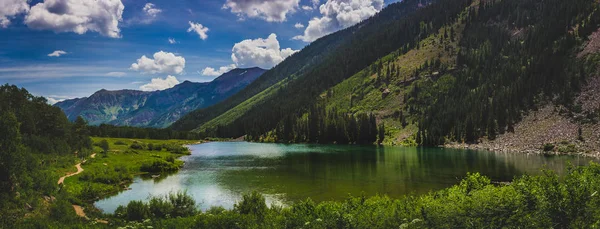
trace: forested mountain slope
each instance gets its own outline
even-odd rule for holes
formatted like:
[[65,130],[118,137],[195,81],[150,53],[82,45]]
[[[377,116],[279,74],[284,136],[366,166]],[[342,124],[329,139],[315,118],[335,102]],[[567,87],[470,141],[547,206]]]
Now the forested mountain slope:
[[[196,132],[224,137],[236,137],[244,135],[254,140],[290,142],[354,142],[365,141],[355,134],[361,132],[361,124],[371,142],[379,139],[389,144],[438,145],[454,142],[478,143],[484,139],[493,140],[499,135],[514,131],[516,125],[530,112],[548,104],[563,107],[561,114],[576,126],[598,121],[599,110],[581,111],[581,103],[576,98],[591,76],[597,75],[598,54],[594,51],[581,52],[588,42],[588,36],[597,30],[600,19],[597,2],[592,0],[563,1],[559,0],[539,1],[529,0],[474,1],[440,0],[403,17],[381,23],[367,21],[345,42],[319,63],[315,63],[309,71],[279,82],[213,119],[201,121]],[[375,131],[370,116],[374,114],[379,130]],[[387,8],[401,7],[400,3]]]
[[[374,46],[377,41],[377,36],[384,36],[388,39],[395,41],[407,38],[398,29],[380,30],[382,25],[397,25],[402,18],[410,15],[424,5],[428,4],[434,0],[406,0],[400,3],[391,4],[375,16],[356,25],[321,38],[313,42],[299,52],[288,58],[276,66],[239,93],[216,105],[192,112],[175,123],[170,127],[177,130],[190,130],[195,129],[220,116],[227,117],[234,120],[224,120],[227,126],[245,114],[253,105],[242,105],[254,101],[262,103],[266,101],[263,97],[271,95],[289,81],[301,79],[305,82],[309,82],[314,79],[323,78],[324,82],[312,84],[308,89],[316,91],[322,90],[338,82],[345,77],[339,73],[351,71],[360,66],[351,66],[349,61],[341,62],[334,61],[340,56],[342,51],[352,51],[360,54],[361,62],[370,62],[373,57],[383,55],[375,53],[387,53],[403,45],[394,41],[382,46]],[[336,75],[328,76],[322,76],[331,73],[322,71],[328,66],[332,66],[331,71],[336,71]],[[304,97],[310,93],[302,92],[299,96]],[[208,125],[210,129],[215,129],[215,125]],[[367,46],[379,47],[374,50]],[[356,53],[344,53],[352,56]],[[244,132],[239,130],[236,134]],[[307,76],[311,79],[303,79]],[[415,36],[410,36],[411,40]]]
[[97,125],[105,123],[109,124],[148,127],[166,127],[187,113],[194,110],[215,104],[236,93],[258,78],[266,71],[257,67],[247,69],[235,69],[228,72],[208,83],[197,83],[186,81],[172,88],[160,91],[146,92],[131,90],[110,91],[100,90],[89,97],[63,101],[55,105],[66,111],[65,112],[71,121],[81,116],[93,125]]

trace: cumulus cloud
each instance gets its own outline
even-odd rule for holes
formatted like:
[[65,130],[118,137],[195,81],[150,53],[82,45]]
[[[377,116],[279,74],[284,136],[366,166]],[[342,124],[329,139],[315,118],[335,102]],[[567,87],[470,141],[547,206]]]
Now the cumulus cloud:
[[208,37],[207,33],[209,30],[208,28],[203,26],[202,24],[189,21],[190,27],[191,28],[188,28],[187,32],[194,32],[199,35],[199,36],[202,40],[206,40]]
[[120,0],[44,0],[44,2],[33,5],[25,18],[25,24],[31,28],[41,30],[51,30],[55,32],[74,32],[78,34],[83,34],[89,31],[94,31],[106,36],[119,39],[120,35],[119,22],[121,22],[124,6]]
[[53,52],[47,55],[47,56],[52,57],[59,57],[68,53],[62,50],[57,50]]
[[304,28],[305,26],[304,25],[300,23],[297,23],[293,26],[296,28],[301,29],[299,28]]
[[231,65],[220,67],[218,70],[211,67],[208,67],[204,69],[201,73],[202,75],[207,76],[219,76],[236,68],[237,67],[235,64],[231,64]]
[[149,58],[144,55],[136,61],[138,63],[133,63],[130,68],[130,69],[144,73],[149,73],[154,74],[158,73],[177,74],[181,74],[185,67],[185,58],[180,56],[176,56],[175,54],[167,52],[159,51],[153,55],[153,59]]
[[235,44],[232,50],[232,54],[231,58],[238,67],[260,67],[265,69],[269,69],[281,62],[299,50],[293,50],[289,48],[284,49],[280,49],[280,45],[276,34],[270,34],[267,39],[260,38],[252,40],[245,40]]
[[168,42],[171,44],[174,44],[179,43],[173,38],[168,38]]
[[27,0],[3,0],[1,1],[0,2],[0,28],[6,28],[11,23],[10,19],[16,15],[23,13],[25,13],[29,11],[29,4],[28,6]]
[[305,5],[304,4],[301,8],[306,11],[312,11],[313,9],[313,7]]
[[320,3],[320,0],[311,0],[312,6],[304,5],[302,7],[303,10],[307,11],[311,11],[316,8],[317,8]]
[[154,18],[158,16],[158,14],[162,12],[162,10],[157,8],[156,7],[153,3],[147,3],[143,8],[143,10],[148,17]]
[[[383,8],[384,2],[383,0],[329,0],[324,4],[322,4],[319,8],[322,17],[316,17],[310,20],[303,34],[293,38],[307,42],[311,42],[321,37],[342,29],[349,27],[362,21],[378,13]],[[318,0],[312,3],[318,3]]]
[[244,19],[245,17],[254,18],[259,18],[265,20],[269,22],[281,22],[285,21],[287,15],[295,12],[299,5],[300,0],[227,0],[225,4],[223,5],[223,9],[230,9],[232,13],[237,14],[240,19]]
[[106,74],[106,76],[117,77],[121,77],[126,76],[126,73],[124,72],[110,72]]
[[140,90],[145,91],[150,91],[163,90],[174,87],[176,85],[180,83],[175,76],[168,75],[165,79],[157,78],[153,78],[150,83],[140,86]]

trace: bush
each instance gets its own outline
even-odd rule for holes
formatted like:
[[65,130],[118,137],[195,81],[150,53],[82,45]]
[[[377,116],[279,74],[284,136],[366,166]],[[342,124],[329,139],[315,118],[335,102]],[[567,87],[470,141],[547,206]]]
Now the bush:
[[166,218],[170,217],[173,211],[174,207],[169,201],[164,199],[165,198],[158,197],[154,197],[150,199],[149,204],[150,213],[154,216],[152,217],[161,218]]
[[134,142],[130,145],[130,147],[131,149],[142,150],[145,148],[142,143],[136,141]]
[[105,139],[102,140],[102,141],[95,143],[94,144],[94,145],[99,147],[105,152],[109,150],[110,148],[108,141]]
[[120,140],[117,141],[113,144],[116,145],[126,145],[128,144]]
[[140,170],[143,172],[155,173],[172,172],[177,171],[180,167],[179,165],[162,160],[158,159],[160,160],[154,160],[150,162],[143,163]]
[[242,201],[234,205],[234,210],[242,214],[248,214],[253,215],[260,219],[263,219],[267,211],[267,206],[265,202],[265,198],[258,192],[255,191],[251,193],[243,195]]
[[171,193],[167,196],[170,202],[173,206],[173,212],[170,214],[174,217],[185,217],[194,215],[197,212],[196,207],[196,203],[194,199],[184,191],[183,192]]
[[170,155],[166,157],[165,160],[170,163],[175,163],[175,157],[171,155]]
[[554,145],[550,143],[546,143],[543,148],[544,151],[547,152],[553,151],[555,147]]
[[131,201],[127,206],[125,211],[126,219],[130,220],[131,221],[140,221],[149,218],[150,214],[150,210],[148,206],[144,203],[141,201]]
[[50,217],[58,221],[67,223],[68,222],[72,222],[76,220],[76,215],[73,207],[72,204],[63,198],[57,198],[57,200],[53,203],[52,204],[50,208]]

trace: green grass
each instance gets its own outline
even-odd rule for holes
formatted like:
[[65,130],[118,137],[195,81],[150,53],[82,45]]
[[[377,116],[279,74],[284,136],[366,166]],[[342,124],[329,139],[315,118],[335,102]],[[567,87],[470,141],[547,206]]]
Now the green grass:
[[[199,141],[181,140],[158,140],[136,139],[102,138],[92,138],[95,144],[103,140],[108,141],[110,147],[107,153],[103,153],[99,146],[94,146],[93,152],[96,153],[95,158],[88,157],[82,165],[84,171],[80,174],[66,178],[64,182],[65,190],[84,201],[91,201],[117,192],[127,187],[135,175],[146,174],[140,170],[145,165],[150,165],[156,162],[160,162],[164,164],[173,168],[178,168],[184,165],[182,161],[173,159],[189,154],[189,150],[181,148],[183,145],[196,143]],[[131,149],[132,144],[142,145],[143,149]],[[148,150],[148,145],[152,145],[154,149],[161,145],[161,150]],[[74,172],[76,169],[72,164],[70,172]]]
[[[415,145],[413,136],[419,128],[412,124],[413,118],[407,116],[407,126],[402,126],[400,121],[392,117],[393,113],[405,107],[404,96],[411,91],[414,83],[419,81],[430,80],[429,73],[423,71],[418,78],[413,78],[413,72],[427,61],[439,58],[442,63],[448,65],[450,69],[454,68],[460,36],[464,28],[464,24],[456,23],[452,26],[458,36],[453,41],[448,38],[443,38],[443,30],[450,27],[443,27],[438,34],[432,35],[420,42],[420,48],[411,50],[404,54],[400,55],[392,53],[382,58],[363,70],[321,94],[321,98],[327,105],[328,109],[335,109],[342,112],[357,113],[364,112],[376,114],[379,121],[383,122],[387,126],[385,145]],[[399,73],[387,82],[377,83],[378,74],[370,70],[377,67],[378,62],[382,62],[382,66],[399,66]],[[383,89],[388,89],[391,93],[383,99],[382,93]]]
[[248,99],[231,109],[217,117],[205,123],[192,131],[197,132],[201,132],[213,129],[220,125],[223,126],[230,124],[244,115],[249,111],[255,106],[265,101],[270,97],[276,95],[277,91],[289,82],[289,79],[285,79],[255,95]]

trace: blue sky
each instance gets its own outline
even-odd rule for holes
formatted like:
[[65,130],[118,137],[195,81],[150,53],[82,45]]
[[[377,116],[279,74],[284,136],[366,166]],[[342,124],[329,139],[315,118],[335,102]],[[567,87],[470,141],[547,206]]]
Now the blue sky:
[[319,37],[349,26],[374,14],[393,1],[375,0],[163,0],[142,1],[138,0],[43,0],[32,1],[22,0],[2,0],[0,7],[0,83],[16,84],[27,89],[35,95],[49,97],[51,101],[87,96],[100,89],[116,90],[120,89],[153,90],[164,89],[186,80],[197,82],[210,81],[223,72],[235,67],[256,67],[270,68]]

